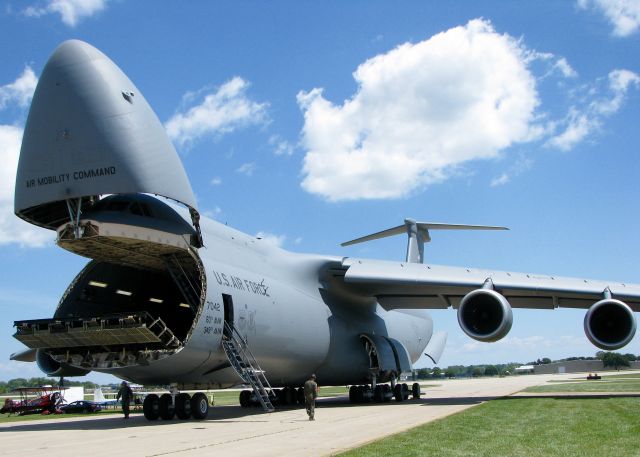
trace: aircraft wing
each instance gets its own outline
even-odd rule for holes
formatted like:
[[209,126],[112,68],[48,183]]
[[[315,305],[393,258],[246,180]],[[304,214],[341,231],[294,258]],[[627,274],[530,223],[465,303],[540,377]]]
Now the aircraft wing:
[[640,311],[640,285],[553,276],[421,264],[408,262],[397,262],[347,258],[342,261],[345,284],[361,295],[375,296],[377,300],[386,310],[397,309],[419,308],[434,309],[457,308],[465,295],[474,290],[481,288],[488,280],[492,283],[493,289],[503,295],[514,308],[554,309],[558,307],[571,308],[587,308],[604,298],[608,288],[612,298],[623,301],[635,312]]

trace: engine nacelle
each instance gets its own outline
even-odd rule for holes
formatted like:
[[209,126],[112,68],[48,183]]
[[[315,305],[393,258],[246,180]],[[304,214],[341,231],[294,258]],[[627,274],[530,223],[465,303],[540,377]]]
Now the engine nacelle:
[[623,302],[615,299],[608,298],[600,301],[592,305],[586,313],[584,321],[584,328],[587,338],[597,347],[604,350],[615,350],[624,346],[630,342],[634,336],[636,331],[636,321],[633,312],[629,306]]
[[513,320],[513,316],[511,306],[504,296],[492,289],[483,288],[474,290],[463,297],[459,306],[457,315],[459,324],[464,332],[470,337],[477,340],[485,342],[495,342],[507,335],[511,328]]
[[51,356],[39,348],[36,353],[36,362],[41,371],[42,371],[49,376],[62,377],[84,376],[90,372],[90,371],[60,363],[54,360]]

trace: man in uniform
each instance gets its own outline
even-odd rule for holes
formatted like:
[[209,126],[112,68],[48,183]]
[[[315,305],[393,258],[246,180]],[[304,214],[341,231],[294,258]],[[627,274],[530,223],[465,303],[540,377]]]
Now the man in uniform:
[[122,409],[124,414],[124,418],[127,419],[129,418],[130,410],[130,402],[133,396],[133,393],[130,387],[126,381],[122,381],[121,386],[117,394],[116,400],[122,399]]
[[316,378],[315,374],[312,374],[309,379],[305,382],[304,387],[304,392],[306,408],[307,413],[310,421],[314,421],[315,407],[315,401],[317,397],[318,391],[318,386],[316,382]]

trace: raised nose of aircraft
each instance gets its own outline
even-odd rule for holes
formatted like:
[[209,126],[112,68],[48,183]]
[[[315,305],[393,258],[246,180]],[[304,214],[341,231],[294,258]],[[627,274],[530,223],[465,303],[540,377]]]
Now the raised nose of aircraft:
[[91,45],[75,39],[61,44],[49,59],[40,77],[33,99],[25,129],[16,180],[14,210],[17,215],[28,222],[54,230],[96,200],[99,195],[149,193],[168,197],[187,205],[197,215],[194,195],[182,164],[161,123],[139,90],[113,61]]

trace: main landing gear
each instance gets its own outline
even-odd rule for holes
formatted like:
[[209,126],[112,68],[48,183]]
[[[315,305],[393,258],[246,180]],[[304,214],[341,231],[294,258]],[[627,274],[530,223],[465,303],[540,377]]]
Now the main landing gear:
[[[275,399],[271,401],[274,405],[281,406],[287,406],[304,405],[305,403],[303,387],[289,387],[291,386],[278,389],[274,389]],[[242,390],[239,395],[239,402],[242,407],[256,407],[260,406],[260,403],[252,390]]]
[[411,395],[413,399],[420,399],[420,385],[415,382],[410,390],[407,383],[392,383],[392,386],[388,384],[376,384],[374,388],[369,385],[352,385],[349,390],[349,399],[351,403],[365,403],[374,402],[378,403],[389,402],[393,399],[398,402],[407,401]]
[[156,394],[150,394],[145,397],[143,404],[143,411],[144,415],[147,420],[156,420],[161,417],[164,420],[172,420],[176,415],[179,419],[184,420],[191,418],[198,420],[202,420],[207,417],[209,408],[209,403],[206,395],[200,391],[191,396],[186,393],[166,393],[159,396]]

